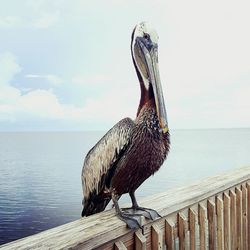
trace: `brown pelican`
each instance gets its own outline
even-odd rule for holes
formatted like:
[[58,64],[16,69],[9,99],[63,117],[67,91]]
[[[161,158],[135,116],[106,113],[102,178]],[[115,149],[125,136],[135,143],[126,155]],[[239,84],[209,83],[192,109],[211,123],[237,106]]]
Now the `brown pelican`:
[[[141,96],[136,119],[124,118],[111,128],[88,153],[85,159],[82,171],[82,175],[83,195],[84,195],[82,216],[88,216],[103,211],[112,198],[116,211],[118,217],[127,223],[128,227],[133,228],[141,227],[138,217],[142,215],[149,218],[154,219],[160,215],[152,209],[139,207],[135,197],[135,191],[147,178],[155,173],[163,163],[168,153],[170,144],[167,118],[162,90],[158,67],[158,36],[155,30],[150,27],[147,23],[143,22],[135,27],[132,34],[131,48],[132,58],[140,84],[141,92]],[[133,206],[129,209],[119,209],[118,200],[124,193],[129,193]]]

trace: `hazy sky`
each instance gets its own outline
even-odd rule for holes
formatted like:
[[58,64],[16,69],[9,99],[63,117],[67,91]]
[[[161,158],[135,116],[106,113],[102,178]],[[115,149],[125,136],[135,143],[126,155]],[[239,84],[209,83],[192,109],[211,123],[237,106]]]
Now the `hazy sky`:
[[147,21],[155,27],[159,36],[159,58],[161,78],[165,97],[170,128],[213,128],[250,127],[250,121],[250,13],[250,1],[212,0],[208,1],[194,0],[185,1],[147,0],[134,1],[122,0],[89,1],[81,0],[22,0],[0,1],[0,130],[80,130],[93,129],[106,130],[122,118],[127,116],[134,118],[136,113],[140,94],[139,86],[130,55],[130,42],[132,30],[138,22]]

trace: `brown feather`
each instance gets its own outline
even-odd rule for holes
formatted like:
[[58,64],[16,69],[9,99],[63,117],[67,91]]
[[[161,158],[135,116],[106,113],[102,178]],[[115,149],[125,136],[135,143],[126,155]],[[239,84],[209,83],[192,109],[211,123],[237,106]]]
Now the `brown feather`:
[[144,105],[135,122],[135,127],[131,136],[131,143],[128,148],[125,154],[117,164],[116,170],[111,182],[111,189],[120,195],[126,193],[135,191],[146,179],[157,171],[163,163],[168,153],[170,144],[169,133],[164,134],[160,131],[159,124],[155,109],[152,105],[151,101]]
[[87,215],[104,210],[109,200],[109,199],[105,194],[105,190],[110,177],[109,177],[113,170],[116,166],[116,162],[120,159],[130,142],[130,138],[132,130],[135,124],[130,118],[125,118],[119,122],[105,134],[101,140],[89,151],[84,161],[82,172],[83,202],[84,209],[82,214]]
[[133,192],[150,176],[158,170],[166,158],[170,146],[169,133],[164,134],[160,129],[157,115],[155,110],[154,103],[151,99],[142,108],[134,123],[130,118],[124,119],[117,124],[91,149],[86,157],[82,173],[82,178],[84,197],[83,203],[84,207],[82,214],[87,216],[104,210],[111,198],[111,191],[120,196],[125,193]]

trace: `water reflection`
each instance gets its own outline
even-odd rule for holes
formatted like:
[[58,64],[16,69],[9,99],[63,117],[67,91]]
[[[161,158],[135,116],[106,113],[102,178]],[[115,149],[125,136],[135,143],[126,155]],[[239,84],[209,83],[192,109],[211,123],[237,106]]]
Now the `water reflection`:
[[[80,218],[82,196],[80,175],[84,157],[89,150],[105,132],[77,132],[73,133],[60,132],[56,133],[0,133],[0,244],[30,235]],[[137,191],[137,197],[140,198],[164,191],[180,185],[185,185],[201,178],[214,175],[233,168],[249,164],[250,160],[249,150],[250,146],[250,129],[234,129],[230,130],[187,130],[171,131],[171,150],[166,163],[154,177],[148,179]],[[120,202],[128,202],[129,198],[125,196]]]

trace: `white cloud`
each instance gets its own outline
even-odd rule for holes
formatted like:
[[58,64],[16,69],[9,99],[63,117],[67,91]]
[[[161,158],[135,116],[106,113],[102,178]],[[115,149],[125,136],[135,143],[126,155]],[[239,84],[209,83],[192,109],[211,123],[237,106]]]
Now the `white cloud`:
[[[121,103],[126,103],[127,99],[131,102],[137,103],[137,100],[131,99],[131,89],[127,88],[122,89],[115,88],[98,98],[89,98],[84,106],[78,107],[71,105],[61,103],[52,90],[42,90],[40,89],[32,90],[25,94],[21,94],[20,90],[10,85],[15,75],[21,71],[21,68],[18,64],[15,56],[10,53],[6,53],[1,55],[0,56],[0,121],[10,121],[8,122],[32,121],[44,119],[45,121],[54,120],[58,120],[82,122],[90,120],[94,123],[100,124],[99,129],[104,120],[114,123],[118,120],[129,114],[134,117],[137,109],[131,108],[136,105],[121,105]],[[43,78],[47,80],[54,81],[58,79],[52,75],[41,75],[29,74],[25,77],[32,78]],[[98,78],[94,80],[107,79],[104,77]]]
[[25,77],[28,78],[37,78],[44,79],[51,83],[52,85],[57,86],[61,84],[62,83],[62,79],[59,77],[55,75],[51,74],[42,75],[34,74],[26,74]]
[[[66,118],[68,114],[68,110],[67,106],[62,105],[59,101],[55,94],[51,91],[37,89],[22,95],[20,90],[12,86],[11,85],[11,81],[14,76],[21,71],[21,67],[18,64],[15,56],[10,53],[6,53],[1,55],[0,56],[0,120],[4,120],[11,121],[21,119],[39,118],[50,119],[62,119]],[[55,76],[51,75],[47,75],[45,78],[52,82],[54,84],[58,84],[58,80]],[[39,77],[41,76],[35,75],[29,75],[29,77]]]
[[21,18],[17,16],[6,16],[4,17],[0,17],[0,28],[4,29],[8,29],[9,28],[22,26],[23,21],[22,18]]
[[34,116],[34,115],[41,118],[52,119],[62,118],[63,116],[63,110],[55,95],[49,91],[43,90],[38,89],[30,92],[24,95],[20,98],[19,99],[17,103],[19,107],[21,107],[23,113],[29,114]]
[[84,107],[84,112],[88,119],[90,119],[94,122],[98,121],[100,124],[104,121],[108,121],[108,123],[113,124],[117,122],[124,117],[128,117],[135,118],[137,110],[137,107],[139,103],[138,96],[134,95],[131,95],[135,90],[128,87],[121,88],[123,89],[118,88],[114,88],[103,95],[99,98],[92,98],[88,99]]
[[54,25],[58,22],[60,15],[58,11],[57,12],[51,13],[42,13],[38,19],[33,20],[32,26],[36,28],[44,29]]
[[16,59],[11,53],[7,52],[0,56],[0,105],[2,106],[11,105],[15,104],[16,98],[17,100],[20,96],[20,91],[10,85],[10,81],[12,80],[13,75],[15,75],[21,71],[21,67],[18,64]]
[[53,13],[42,13],[37,16],[41,17],[25,18],[17,16],[0,16],[0,29],[6,29],[25,28],[45,29],[52,27],[50,26],[54,26],[60,19],[60,15],[58,11]]
[[8,52],[4,52],[0,57],[0,86],[9,86],[9,83],[13,76],[21,71],[21,67],[18,65],[16,57],[12,54]]
[[[250,122],[248,114],[250,107],[249,91],[250,71],[250,33],[245,31],[249,29],[250,17],[249,13],[250,2],[242,0],[237,1],[213,0],[207,2],[195,0],[187,1],[141,1],[135,2],[110,0],[106,3],[101,3],[97,1],[74,1],[73,4],[58,0],[53,1],[43,0],[36,1],[28,0],[29,4],[24,4],[24,8],[15,13],[6,13],[6,17],[0,17],[0,28],[27,27],[32,28],[25,31],[28,40],[36,42],[26,45],[34,49],[40,48],[44,53],[44,61],[40,62],[37,58],[24,55],[22,45],[20,54],[22,61],[26,62],[24,72],[37,72],[30,70],[36,67],[40,70],[43,67],[47,69],[43,72],[60,72],[60,77],[55,74],[26,75],[27,78],[38,78],[49,82],[57,92],[37,90],[21,96],[19,89],[12,87],[11,82],[11,76],[20,73],[21,68],[15,60],[5,58],[5,69],[0,74],[1,97],[4,101],[2,107],[10,113],[14,113],[14,105],[7,104],[19,101],[20,110],[15,110],[15,117],[23,113],[24,106],[28,114],[38,118],[34,111],[38,109],[43,117],[83,121],[88,121],[101,125],[108,120],[111,125],[126,115],[134,117],[139,100],[139,89],[131,61],[129,49],[130,36],[133,25],[142,20],[153,21],[159,35],[159,58],[161,78],[166,98],[167,110],[170,124],[173,128],[250,126]],[[16,49],[24,40],[19,38],[20,32],[16,37],[16,43],[10,42]],[[42,30],[57,25],[54,33]],[[107,13],[107,18],[103,21],[101,13]],[[247,75],[244,83],[240,80],[245,74]],[[34,40],[34,29],[39,38]],[[71,105],[62,103],[66,99],[69,104],[71,99]],[[55,62],[55,69],[51,61]],[[42,100],[47,100],[45,105]]]
[[0,29],[9,29],[26,28],[31,29],[29,28],[40,29],[46,29],[51,27],[58,23],[60,19],[60,11],[62,8],[64,2],[55,0],[53,2],[45,0],[37,0],[35,1],[25,0],[21,2],[23,3],[16,2],[14,6],[13,3],[9,2],[2,3],[1,7],[0,16]]
[[79,75],[72,78],[72,83],[76,85],[81,86],[91,85],[100,86],[100,84],[105,84],[109,83],[109,86],[113,81],[113,77],[112,79],[111,75],[105,74],[97,74],[99,73],[92,75]]

